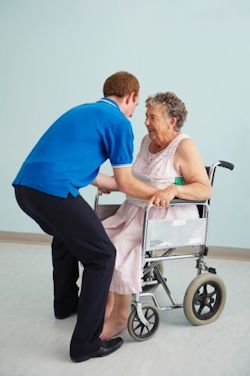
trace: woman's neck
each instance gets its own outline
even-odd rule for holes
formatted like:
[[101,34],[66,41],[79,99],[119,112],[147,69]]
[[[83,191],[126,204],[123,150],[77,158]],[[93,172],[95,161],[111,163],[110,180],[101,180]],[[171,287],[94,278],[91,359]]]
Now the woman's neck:
[[154,154],[158,153],[166,148],[179,134],[178,132],[176,135],[166,142],[157,142],[156,140],[152,140],[150,145],[149,147],[149,151]]

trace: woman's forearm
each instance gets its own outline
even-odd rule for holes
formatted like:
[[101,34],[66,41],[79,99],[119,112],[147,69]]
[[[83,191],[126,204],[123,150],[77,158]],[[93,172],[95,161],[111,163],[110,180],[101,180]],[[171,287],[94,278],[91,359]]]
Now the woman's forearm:
[[181,199],[190,200],[206,200],[210,198],[212,191],[210,184],[204,184],[196,182],[184,185],[176,186],[176,197]]

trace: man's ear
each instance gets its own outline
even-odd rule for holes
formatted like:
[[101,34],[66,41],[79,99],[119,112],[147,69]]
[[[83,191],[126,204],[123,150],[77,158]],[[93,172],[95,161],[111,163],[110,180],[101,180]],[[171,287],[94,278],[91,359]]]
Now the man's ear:
[[128,105],[133,94],[134,93],[130,94],[127,94],[125,97],[125,101],[126,105]]
[[134,91],[131,95],[133,103],[135,103],[137,99],[138,93],[137,95]]

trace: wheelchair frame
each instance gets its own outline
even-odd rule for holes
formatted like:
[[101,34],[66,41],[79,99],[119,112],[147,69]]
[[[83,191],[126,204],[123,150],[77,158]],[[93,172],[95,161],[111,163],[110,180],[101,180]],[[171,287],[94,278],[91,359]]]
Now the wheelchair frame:
[[[142,288],[142,292],[138,294],[133,294],[132,307],[128,322],[128,330],[130,335],[137,341],[143,341],[151,337],[157,329],[159,324],[159,311],[170,310],[180,308],[184,308],[184,312],[188,320],[195,325],[203,325],[215,321],[221,313],[224,307],[226,299],[226,289],[224,283],[216,274],[216,269],[207,266],[205,259],[208,253],[207,240],[209,215],[210,211],[210,200],[203,201],[175,199],[171,201],[170,206],[197,205],[199,209],[200,217],[206,220],[205,227],[204,242],[198,246],[197,252],[185,254],[174,254],[175,250],[184,246],[177,246],[173,248],[160,247],[152,250],[147,248],[148,238],[148,234],[149,214],[151,207],[145,207],[142,235],[142,263],[143,267]],[[183,303],[178,303],[169,288],[165,277],[163,276],[162,263],[169,260],[187,259],[196,257],[197,276],[190,283],[186,291]],[[221,160],[206,168],[211,185],[213,185],[216,169],[218,167],[222,167],[233,170],[234,164]],[[149,290],[155,289],[160,283],[168,297],[171,304],[161,306],[154,292]],[[101,206],[109,207],[110,211],[110,215],[114,214],[120,205],[99,205],[99,198],[102,193],[99,190],[95,199],[95,211],[98,215]],[[149,298],[153,301],[153,305],[142,303],[141,298]],[[163,252],[160,256],[156,256],[155,252]],[[190,244],[191,248],[197,244]]]

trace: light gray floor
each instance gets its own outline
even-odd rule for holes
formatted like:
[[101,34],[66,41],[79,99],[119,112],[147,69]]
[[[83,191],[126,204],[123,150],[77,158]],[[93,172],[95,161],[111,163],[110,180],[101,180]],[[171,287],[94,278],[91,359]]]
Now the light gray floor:
[[[71,362],[68,355],[68,347],[75,320],[74,316],[60,322],[53,317],[52,306],[52,287],[50,249],[43,245],[32,245],[0,243],[0,376],[69,376],[82,375],[121,376],[126,375],[147,376],[151,375],[192,376],[200,375],[231,376],[250,376],[250,262],[245,262],[208,259],[209,266],[216,266],[218,274],[225,282],[228,296],[225,308],[220,318],[215,322],[209,325],[194,327],[187,320],[182,309],[162,312],[159,330],[150,340],[140,343],[133,341],[127,333],[122,334],[125,342],[121,349],[108,357],[100,359],[92,359],[86,362],[77,364]],[[194,260],[168,261],[165,268],[168,272],[168,279],[177,299],[181,301],[186,288],[195,276]],[[166,296],[159,288],[158,295],[163,305],[165,302]]]

